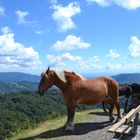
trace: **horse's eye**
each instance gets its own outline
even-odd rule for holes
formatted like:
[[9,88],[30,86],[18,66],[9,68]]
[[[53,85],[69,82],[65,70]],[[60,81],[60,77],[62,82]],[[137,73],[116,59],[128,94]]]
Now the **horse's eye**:
[[41,81],[44,82],[45,80],[45,76],[42,76]]

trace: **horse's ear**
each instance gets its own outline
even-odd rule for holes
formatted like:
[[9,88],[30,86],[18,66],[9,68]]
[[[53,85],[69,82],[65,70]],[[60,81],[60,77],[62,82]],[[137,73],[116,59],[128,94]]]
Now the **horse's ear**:
[[47,71],[46,69],[46,74],[48,74],[50,70],[50,67],[48,67]]
[[72,71],[72,74],[76,75],[75,72]]

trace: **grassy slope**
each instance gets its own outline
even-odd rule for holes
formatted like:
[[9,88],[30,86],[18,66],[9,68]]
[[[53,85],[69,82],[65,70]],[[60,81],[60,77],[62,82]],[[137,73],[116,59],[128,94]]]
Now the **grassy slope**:
[[[35,129],[29,130],[27,130],[17,136],[10,139],[8,140],[15,140],[28,137],[35,136],[41,134],[41,133],[56,129],[60,128],[61,127],[65,124],[67,118],[65,117],[67,116],[62,116],[64,117],[60,117],[50,120],[47,121],[42,124]],[[88,110],[86,111],[80,112],[76,112],[75,119],[75,123],[78,123],[88,119],[90,116],[90,114],[88,113],[92,112],[96,111],[96,112],[100,110]],[[37,138],[40,140],[44,140],[42,139],[44,138]],[[51,140],[57,139],[55,138],[51,138]],[[47,140],[47,138],[44,139],[45,140]]]

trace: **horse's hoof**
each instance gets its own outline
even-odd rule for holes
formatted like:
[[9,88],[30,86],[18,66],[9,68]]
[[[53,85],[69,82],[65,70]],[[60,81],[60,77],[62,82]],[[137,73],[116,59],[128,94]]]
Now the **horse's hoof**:
[[65,129],[65,131],[74,131],[74,126],[72,125],[67,125]]
[[64,130],[66,128],[67,124],[66,122],[63,126]]
[[128,113],[122,113],[123,117],[124,116]]
[[110,117],[112,118],[109,118],[110,122],[113,122],[114,121],[114,117]]
[[122,117],[118,117],[115,122],[115,123],[119,122],[119,121],[121,118]]

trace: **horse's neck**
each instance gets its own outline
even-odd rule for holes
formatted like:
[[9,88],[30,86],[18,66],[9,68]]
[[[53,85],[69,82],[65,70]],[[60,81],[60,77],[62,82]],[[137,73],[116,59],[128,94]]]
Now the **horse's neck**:
[[63,91],[68,87],[66,86],[69,86],[73,84],[71,83],[81,80],[85,79],[84,78],[76,74],[74,74],[70,72],[65,72],[65,77],[66,81],[64,81],[57,76],[57,75],[56,73],[55,77],[56,75],[54,84]]
[[54,85],[58,87],[60,89],[61,89],[62,92],[65,88],[66,86],[66,83],[58,78],[58,76],[56,76],[54,83]]

